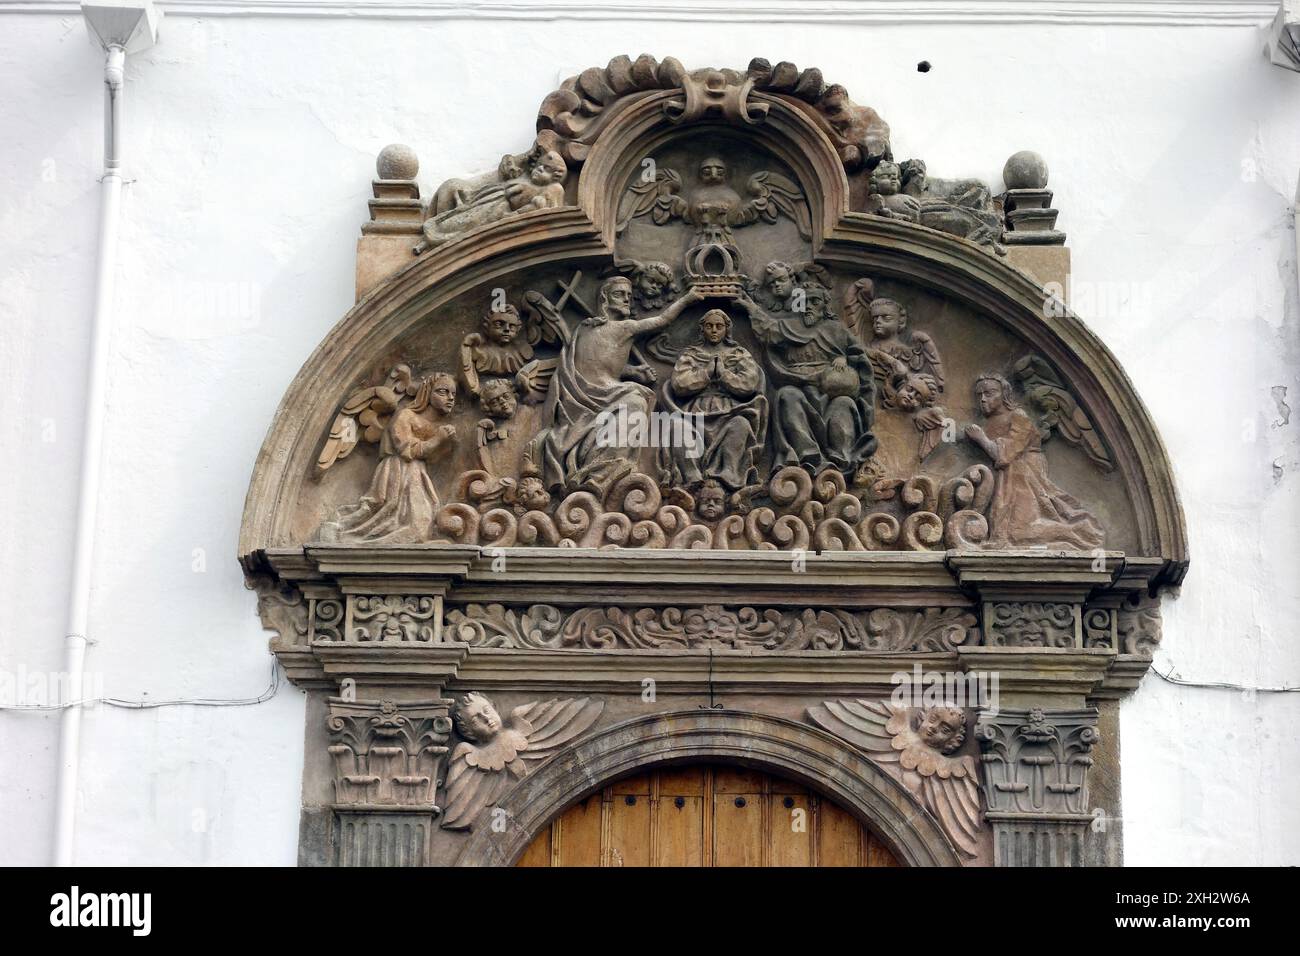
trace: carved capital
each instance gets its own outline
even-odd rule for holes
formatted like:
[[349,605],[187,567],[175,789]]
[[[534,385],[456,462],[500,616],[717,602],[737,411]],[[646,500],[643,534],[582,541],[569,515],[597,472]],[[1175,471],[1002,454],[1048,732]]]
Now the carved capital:
[[371,807],[417,807],[436,813],[436,788],[451,731],[450,708],[452,701],[443,699],[399,704],[392,701],[352,701],[331,697],[327,725],[330,736],[329,752],[334,763],[336,806]]
[[1099,737],[1097,726],[1098,711],[1094,708],[1066,711],[1049,711],[1035,708],[981,713],[975,728],[982,752],[983,784],[989,813],[1048,814],[1086,814],[1088,810],[1087,773],[1093,762],[1091,752]]

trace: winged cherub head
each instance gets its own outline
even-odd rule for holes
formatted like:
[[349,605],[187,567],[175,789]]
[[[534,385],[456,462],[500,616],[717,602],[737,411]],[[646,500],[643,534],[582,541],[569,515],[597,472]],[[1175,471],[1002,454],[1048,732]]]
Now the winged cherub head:
[[949,706],[937,706],[921,710],[916,718],[916,732],[926,744],[946,755],[950,755],[961,747],[965,739],[965,715],[962,709]]
[[455,727],[462,738],[475,744],[484,744],[492,740],[502,729],[502,720],[492,703],[486,697],[471,691],[457,707],[454,715]]

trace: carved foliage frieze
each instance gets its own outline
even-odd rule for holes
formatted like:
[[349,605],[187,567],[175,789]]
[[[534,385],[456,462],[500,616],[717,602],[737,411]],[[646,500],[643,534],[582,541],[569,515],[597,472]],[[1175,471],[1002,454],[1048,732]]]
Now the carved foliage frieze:
[[570,611],[543,604],[515,608],[499,604],[471,604],[447,610],[448,638],[475,646],[544,649],[689,649],[702,648],[798,651],[944,652],[979,642],[975,614],[963,608],[932,608],[916,611],[882,608],[864,612],[811,609],[798,610],[710,605],[679,607],[591,607]]

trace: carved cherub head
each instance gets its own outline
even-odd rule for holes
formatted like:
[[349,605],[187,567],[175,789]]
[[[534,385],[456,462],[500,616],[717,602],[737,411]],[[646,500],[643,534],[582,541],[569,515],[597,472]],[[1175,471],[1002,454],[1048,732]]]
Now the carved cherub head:
[[937,706],[921,710],[914,718],[916,732],[926,744],[946,755],[952,754],[961,747],[965,739],[965,715],[962,709],[949,706]]
[[599,291],[598,302],[599,308],[603,314],[612,319],[625,319],[631,316],[632,284],[626,276],[614,276],[603,283]]
[[938,388],[932,376],[907,372],[896,375],[892,382],[892,406],[906,412],[913,412],[923,408],[933,406],[938,399]]
[[870,192],[885,196],[897,195],[901,190],[901,170],[897,164],[883,159],[870,174]]
[[499,311],[494,310],[485,315],[482,320],[482,326],[485,337],[499,345],[507,345],[515,339],[524,326],[517,308],[508,304]]
[[492,419],[504,420],[513,416],[517,408],[517,398],[513,385],[509,380],[497,378],[488,380],[482,384],[479,396],[481,407]]
[[444,372],[439,372],[423,381],[411,407],[418,412],[430,407],[444,415],[449,414],[455,406],[457,384],[454,377]]
[[788,299],[794,289],[795,271],[791,265],[782,261],[774,261],[765,266],[762,284],[775,300],[782,302]]
[[898,301],[887,298],[876,298],[871,300],[870,309],[873,336],[877,339],[888,340],[895,338],[907,325],[908,317],[906,309]]
[[927,184],[927,168],[925,162],[919,159],[910,159],[903,162],[900,167],[900,173],[903,187],[907,192],[918,195],[924,192]]
[[520,478],[511,495],[512,499],[511,503],[518,509],[524,512],[529,511],[545,511],[550,503],[550,496],[541,479],[535,475],[526,475]]
[[975,396],[981,413],[986,416],[993,415],[1004,408],[1013,409],[1017,408],[1011,383],[1005,376],[997,373],[982,373],[976,380],[974,386]]
[[534,160],[529,172],[530,181],[536,186],[544,186],[563,182],[567,175],[567,167],[562,157],[556,151],[548,151],[543,153]]
[[475,744],[484,744],[493,739],[502,729],[502,720],[492,703],[486,697],[471,691],[456,707],[454,718],[456,729],[462,738]]
[[645,309],[658,308],[663,305],[667,293],[675,291],[676,287],[672,267],[658,260],[639,264],[634,273],[634,296],[638,304]]
[[699,170],[700,183],[707,185],[721,185],[727,183],[727,167],[723,160],[715,156],[707,157],[700,165]]
[[718,521],[724,516],[726,508],[726,491],[717,480],[709,478],[705,480],[695,493],[695,511],[697,516],[707,522],[712,523]]
[[699,323],[699,327],[703,340],[710,345],[719,345],[730,338],[732,323],[730,316],[724,311],[720,309],[711,309],[702,316]]

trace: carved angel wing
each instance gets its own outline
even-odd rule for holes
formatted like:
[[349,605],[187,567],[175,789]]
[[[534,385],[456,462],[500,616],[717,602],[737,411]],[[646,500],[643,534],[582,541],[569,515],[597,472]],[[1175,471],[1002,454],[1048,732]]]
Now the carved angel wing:
[[852,700],[828,700],[808,708],[808,716],[820,726],[866,753],[872,760],[882,765],[920,799],[923,806],[936,818],[960,852],[972,858],[979,853],[980,799],[975,762],[971,756],[946,756],[924,742],[912,727],[907,708],[897,707],[886,701]]
[[893,748],[893,734],[885,729],[893,713],[884,702],[861,700],[828,700],[808,708],[808,713],[812,720],[834,735],[852,744],[882,762],[898,763],[899,755]]
[[758,217],[770,223],[775,222],[780,214],[795,222],[801,237],[805,239],[811,238],[811,223],[809,209],[801,189],[787,178],[771,171],[760,171],[753,174],[747,182],[747,190],[753,198],[746,205],[752,208]]
[[348,397],[337,414],[316,462],[316,474],[318,478],[335,463],[348,457],[362,439],[373,444],[379,441],[390,418],[403,400],[415,396],[419,386],[413,379],[409,366],[402,364],[390,371],[384,384],[360,389]]
[[555,699],[522,705],[512,710],[510,723],[527,736],[527,749],[521,751],[520,756],[531,765],[547,759],[558,749],[586,731],[599,718],[604,706],[604,701],[593,701],[589,698]]
[[944,370],[938,349],[932,337],[924,332],[917,331],[912,333],[912,341],[914,348],[922,363],[922,370],[930,375],[938,391],[943,391],[944,385]]
[[521,761],[515,760],[503,769],[496,771],[483,769],[476,765],[475,758],[479,748],[468,742],[461,742],[453,751],[446,781],[446,799],[441,824],[444,829],[455,830],[469,829],[483,808],[495,804],[510,784],[527,773]]
[[923,461],[940,443],[943,428],[946,418],[944,410],[936,406],[918,409],[913,415],[913,424],[920,433],[920,438],[918,452],[918,460]]
[[842,318],[846,325],[859,336],[862,341],[869,342],[872,338],[870,326],[870,305],[875,296],[874,282],[869,278],[860,278],[845,292]]
[[620,234],[634,218],[650,214],[656,225],[663,225],[672,219],[682,217],[688,205],[681,196],[682,182],[680,175],[672,169],[662,167],[657,170],[654,180],[639,181],[630,187],[621,205],[616,229]]
[[530,289],[523,295],[523,313],[527,338],[530,345],[536,345],[540,342],[568,344],[569,330],[559,310],[544,294]]
[[559,363],[559,358],[536,358],[522,366],[516,376],[516,383],[524,401],[533,404],[539,404],[545,400],[556,369]]
[[1042,357],[1030,354],[1016,362],[1013,371],[1027,398],[1041,413],[1037,424],[1045,439],[1054,428],[1071,444],[1082,448],[1091,460],[1104,470],[1113,470],[1114,463],[1090,419],[1073,395]]
[[946,776],[936,774],[921,778],[923,804],[938,820],[959,851],[971,858],[979,856],[980,796],[974,759],[969,755],[956,758],[947,758],[960,768],[960,772],[953,772]]

